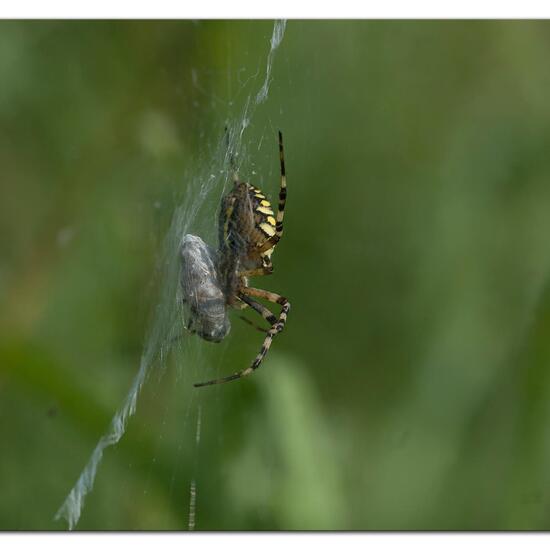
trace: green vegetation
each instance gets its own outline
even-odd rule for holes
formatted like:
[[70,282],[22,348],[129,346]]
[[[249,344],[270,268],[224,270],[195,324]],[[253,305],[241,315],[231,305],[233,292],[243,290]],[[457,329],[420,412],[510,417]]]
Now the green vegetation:
[[[246,151],[242,172],[274,197],[278,189],[277,128],[284,131],[289,189],[284,238],[274,255],[275,274],[254,284],[285,294],[293,303],[286,331],[275,341],[263,367],[248,380],[194,391],[191,383],[244,368],[258,352],[262,336],[234,316],[231,336],[218,346],[193,339],[150,376],[122,442],[106,451],[78,529],[187,529],[190,483],[197,482],[196,530],[369,529],[550,529],[550,134],[550,24],[546,22],[422,22],[290,21],[274,63],[269,100],[258,109],[244,135]],[[158,284],[158,250],[190,177],[206,164],[226,125],[262,83],[273,22],[5,22],[0,22],[0,182],[0,418],[0,530],[64,529],[52,519],[123,399],[137,371]],[[199,220],[204,230],[214,235],[214,215]],[[204,205],[214,214],[218,195],[211,195]],[[201,442],[195,443],[198,414],[201,418]]]

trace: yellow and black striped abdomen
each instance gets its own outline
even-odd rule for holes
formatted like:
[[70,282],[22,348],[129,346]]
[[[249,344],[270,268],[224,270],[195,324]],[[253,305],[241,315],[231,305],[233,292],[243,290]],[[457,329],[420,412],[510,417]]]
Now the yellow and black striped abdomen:
[[270,241],[276,234],[276,216],[270,202],[261,190],[245,182],[236,182],[234,188],[223,198],[220,214],[219,226],[220,238],[220,248],[227,269],[227,273],[239,265],[241,270],[254,270],[260,268],[271,269],[271,256],[275,243]]
[[249,186],[249,195],[254,215],[255,228],[262,234],[258,239],[258,245],[275,235],[276,229],[275,231],[276,222],[275,215],[272,206],[260,189]]

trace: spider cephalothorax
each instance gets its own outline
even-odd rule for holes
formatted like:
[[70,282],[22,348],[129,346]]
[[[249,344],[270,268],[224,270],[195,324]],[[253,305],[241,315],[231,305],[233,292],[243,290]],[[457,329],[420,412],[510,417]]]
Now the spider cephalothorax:
[[[221,200],[218,231],[219,237],[219,248],[214,253],[200,238],[188,235],[184,237],[181,250],[184,268],[182,272],[182,284],[185,301],[191,304],[191,313],[188,327],[209,341],[220,341],[230,331],[226,308],[231,307],[239,309],[250,307],[262,316],[270,325],[269,330],[263,330],[266,334],[262,347],[251,366],[227,377],[196,384],[196,387],[226,382],[240,378],[253,372],[261,363],[271,344],[273,337],[283,330],[290,307],[288,300],[280,295],[264,290],[250,287],[248,283],[250,277],[272,274],[271,254],[283,233],[283,221],[286,198],[286,179],[282,135],[279,131],[279,144],[281,175],[278,210],[276,216],[270,203],[261,190],[243,181],[234,173],[233,189]],[[282,306],[279,318],[258,301],[257,297]]]

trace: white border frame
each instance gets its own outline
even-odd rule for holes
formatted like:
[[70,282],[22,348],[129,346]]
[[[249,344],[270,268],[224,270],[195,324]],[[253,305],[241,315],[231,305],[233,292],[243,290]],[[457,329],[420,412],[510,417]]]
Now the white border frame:
[[520,2],[508,0],[466,0],[450,2],[430,0],[386,0],[382,2],[371,2],[363,0],[340,0],[336,2],[310,2],[294,0],[274,0],[266,2],[247,0],[210,0],[199,2],[184,0],[97,0],[85,3],[72,0],[20,0],[4,2],[0,6],[0,18],[19,19],[40,19],[44,18],[83,19],[95,18],[106,19],[246,19],[254,18],[273,19],[284,17],[292,19],[338,19],[357,18],[380,19],[439,19],[443,18],[460,19],[522,19],[550,17],[550,2],[539,0],[524,0]]

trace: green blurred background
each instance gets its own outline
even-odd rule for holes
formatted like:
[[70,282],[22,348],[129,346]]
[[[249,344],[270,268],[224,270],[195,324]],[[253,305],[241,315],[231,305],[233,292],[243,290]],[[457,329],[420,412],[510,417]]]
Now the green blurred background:
[[[150,375],[123,441],[107,450],[78,526],[79,530],[189,529],[190,485],[196,485],[195,529],[203,530],[355,529],[376,530],[550,529],[550,72],[550,24],[546,22],[290,21],[274,62],[269,100],[256,110],[244,135],[243,173],[275,198],[278,184],[276,129],[284,131],[289,189],[285,235],[274,256],[275,274],[254,284],[286,295],[293,305],[286,331],[276,340],[262,368],[250,379],[195,391],[190,383],[246,367],[258,351],[263,336],[234,318],[232,334],[219,347],[193,338]],[[175,206],[192,190],[186,183],[205,170],[223,132],[263,82],[273,23],[269,21],[13,22],[0,22],[0,530],[64,529],[52,519],[133,382],[163,274],[158,254]],[[205,205],[215,214],[220,189],[206,197]]]

